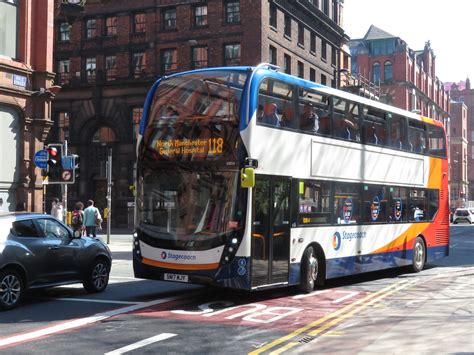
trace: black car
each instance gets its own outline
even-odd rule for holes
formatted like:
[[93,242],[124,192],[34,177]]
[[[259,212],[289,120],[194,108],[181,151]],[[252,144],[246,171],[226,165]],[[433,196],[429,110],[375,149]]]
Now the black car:
[[31,213],[9,213],[0,215],[0,309],[11,309],[18,305],[26,290],[37,288],[49,287],[80,282],[88,292],[101,292],[105,290],[108,284],[112,260],[110,249],[100,240],[74,234],[70,228],[50,215]]

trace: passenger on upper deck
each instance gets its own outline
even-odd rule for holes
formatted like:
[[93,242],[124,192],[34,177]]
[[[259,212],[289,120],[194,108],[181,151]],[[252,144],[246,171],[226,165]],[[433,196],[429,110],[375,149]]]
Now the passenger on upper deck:
[[281,120],[281,127],[291,128],[292,129],[296,129],[297,123],[294,116],[294,112],[292,108],[290,107],[288,107],[283,110],[283,114]]
[[313,105],[308,102],[304,104],[303,113],[300,118],[300,128],[305,131],[311,131],[315,132],[318,131],[319,125],[319,118],[315,111]]
[[262,123],[279,127],[280,123],[280,121],[277,115],[277,105],[274,103],[269,103],[271,104],[266,104],[264,107],[264,114],[262,120],[261,118],[261,123]]

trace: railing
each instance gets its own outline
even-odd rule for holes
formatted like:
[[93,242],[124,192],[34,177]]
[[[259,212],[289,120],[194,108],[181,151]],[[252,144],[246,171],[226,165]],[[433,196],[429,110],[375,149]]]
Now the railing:
[[348,72],[340,72],[340,87],[342,90],[349,91],[358,95],[371,99],[379,101],[381,94],[380,80],[377,84],[371,81],[360,74],[353,75]]

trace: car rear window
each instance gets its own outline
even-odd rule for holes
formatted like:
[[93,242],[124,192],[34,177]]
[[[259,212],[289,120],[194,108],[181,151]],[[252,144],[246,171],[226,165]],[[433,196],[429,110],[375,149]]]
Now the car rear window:
[[12,227],[12,233],[19,237],[38,237],[38,234],[36,229],[32,220],[20,220],[22,221],[17,221],[13,222]]

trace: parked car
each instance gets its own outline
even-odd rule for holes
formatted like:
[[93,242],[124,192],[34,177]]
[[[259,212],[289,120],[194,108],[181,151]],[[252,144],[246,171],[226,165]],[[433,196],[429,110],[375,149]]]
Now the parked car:
[[102,292],[107,288],[112,261],[111,252],[107,245],[98,239],[77,235],[67,226],[50,215],[31,213],[15,213],[0,214],[0,310],[11,309],[17,306],[27,290],[81,282],[88,292]]
[[467,222],[471,224],[474,223],[474,209],[464,208],[457,208],[454,213],[453,218],[453,224],[456,224],[463,221]]

